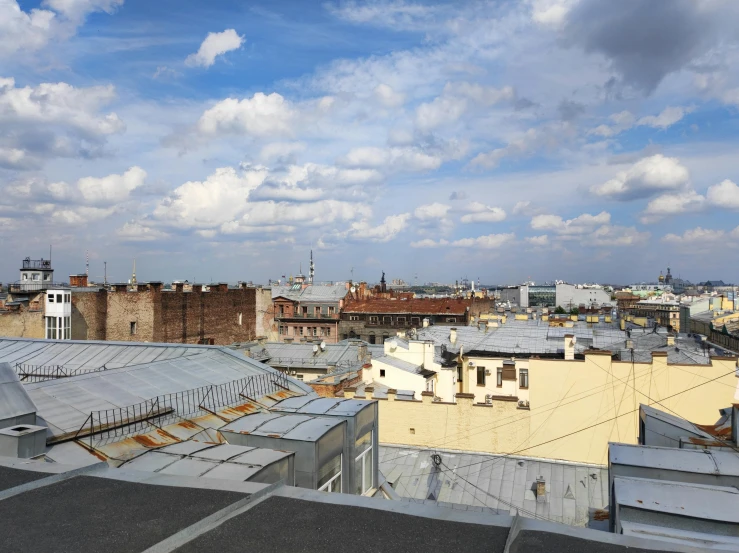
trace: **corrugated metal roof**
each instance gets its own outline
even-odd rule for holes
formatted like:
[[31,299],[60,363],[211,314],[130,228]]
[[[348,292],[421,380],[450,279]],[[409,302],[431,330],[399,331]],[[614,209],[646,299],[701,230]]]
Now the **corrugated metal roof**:
[[377,359],[373,359],[373,362],[377,361],[380,364],[385,364],[402,370],[414,374],[420,374],[422,367],[419,365],[415,365],[411,363],[394,357],[389,356],[385,356]]
[[703,450],[668,448],[651,446],[643,446],[615,443],[610,443],[609,448],[609,463],[616,464],[646,467],[650,468],[709,474],[739,476],[739,455],[735,452],[731,452],[715,450]]
[[[609,482],[607,468],[567,463],[551,460],[469,453],[436,449],[432,451],[400,446],[379,446],[380,470],[399,495],[443,506],[455,504],[496,509],[499,514],[517,514],[529,517],[535,516],[574,526],[587,526],[592,513],[597,509],[605,509],[609,502],[608,490]],[[532,493],[536,479],[542,475],[546,482],[547,502],[538,503]],[[431,458],[431,453],[439,453],[445,466],[437,469]]]
[[345,423],[340,419],[332,419],[293,414],[283,415],[275,413],[256,413],[236,420],[222,427],[220,432],[229,432],[242,433],[303,441],[315,441],[336,426]]
[[369,404],[365,401],[361,401],[352,399],[334,398],[325,398],[312,396],[299,396],[286,399],[271,407],[271,411],[318,415],[327,414],[351,417],[363,409],[367,408]]
[[0,363],[0,420],[12,418],[37,412],[36,406],[22,384],[19,382],[18,378],[10,364],[6,363]]
[[671,514],[679,516],[733,523],[739,523],[739,491],[735,488],[684,483],[629,477],[614,477],[615,496],[619,506],[626,506],[634,508]]

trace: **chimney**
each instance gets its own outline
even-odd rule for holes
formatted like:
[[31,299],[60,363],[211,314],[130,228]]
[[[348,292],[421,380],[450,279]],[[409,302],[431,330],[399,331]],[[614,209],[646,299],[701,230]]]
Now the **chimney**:
[[359,360],[363,360],[366,358],[367,354],[367,345],[365,344],[359,344],[357,350],[358,361]]
[[178,293],[182,293],[184,289],[184,283],[180,283],[175,283],[175,291]]
[[70,287],[88,287],[88,275],[84,274],[77,274],[75,275],[70,275],[69,277]]
[[449,337],[450,341],[452,344],[453,346],[456,342],[457,338],[457,329],[455,328],[451,328]]
[[292,337],[285,337],[283,340],[284,343],[288,343],[289,344],[293,343],[294,338]]
[[424,318],[423,321],[423,328],[425,328],[429,327],[430,323],[430,319],[428,318]]
[[220,292],[227,292],[228,290],[228,283],[218,283],[216,287],[217,291]]
[[113,285],[113,290],[116,292],[127,292],[128,288],[128,285],[124,283],[120,283]]
[[536,481],[536,499],[537,503],[542,503],[546,502],[546,484],[544,476],[539,476]]
[[576,337],[572,334],[566,334],[564,337],[564,360],[574,360],[575,356],[575,351]]
[[674,346],[675,344],[675,336],[673,335],[668,335],[667,338],[667,345],[670,346]]
[[195,294],[199,294],[203,292],[203,285],[201,284],[193,284],[192,287],[192,292]]
[[634,344],[632,339],[627,339],[626,342],[626,346],[625,344],[626,349],[630,350],[634,349]]

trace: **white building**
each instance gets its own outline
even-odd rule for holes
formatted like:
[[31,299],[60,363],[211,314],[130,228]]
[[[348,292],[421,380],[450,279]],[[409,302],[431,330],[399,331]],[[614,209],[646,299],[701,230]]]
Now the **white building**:
[[67,288],[51,288],[46,291],[45,306],[45,335],[46,339],[64,340],[71,340],[71,289]]

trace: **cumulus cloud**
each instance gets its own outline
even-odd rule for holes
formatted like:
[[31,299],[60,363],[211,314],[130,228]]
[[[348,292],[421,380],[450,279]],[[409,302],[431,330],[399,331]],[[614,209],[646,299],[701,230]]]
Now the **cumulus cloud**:
[[0,0],[0,35],[3,39],[0,43],[0,56],[8,56],[17,52],[37,51],[45,47],[49,42],[65,39],[73,35],[89,13],[104,11],[110,14],[118,7],[123,4],[123,0],[47,0],[42,3],[43,8],[50,9],[34,8],[27,12],[22,10],[17,0]]
[[169,235],[161,230],[147,226],[137,221],[129,221],[116,231],[116,235],[123,240],[134,242],[145,242],[166,239]]
[[538,247],[545,247],[549,245],[549,239],[548,235],[540,235],[538,236],[526,237],[525,240],[533,246]]
[[460,219],[462,223],[478,223],[482,222],[489,223],[493,223],[500,222],[506,219],[506,213],[503,209],[496,207],[488,206],[479,202],[473,202],[468,205],[466,209],[469,213],[463,215]]
[[203,113],[198,122],[198,130],[207,135],[214,135],[220,133],[243,134],[258,137],[283,136],[292,134],[292,123],[295,118],[296,114],[291,105],[284,97],[277,93],[266,94],[259,92],[250,97],[240,100],[233,98],[222,100]]
[[490,249],[497,249],[514,240],[516,236],[512,233],[507,233],[503,234],[493,234],[481,236],[473,238],[466,238],[450,241],[443,239],[436,241],[429,239],[425,239],[409,243],[412,248],[430,248],[445,247],[449,246],[463,248]]
[[436,98],[431,102],[420,104],[416,110],[415,122],[418,128],[424,131],[428,131],[440,126],[455,122],[466,112],[474,106],[487,108],[503,101],[511,101],[515,99],[515,93],[512,87],[497,88],[466,82],[458,82],[456,83],[447,83],[441,95]]
[[582,243],[602,247],[613,247],[632,246],[638,244],[647,242],[651,235],[649,232],[640,232],[634,227],[629,227],[610,225],[603,225],[590,234],[584,235]]
[[139,167],[134,166],[121,175],[117,174],[112,174],[101,178],[87,177],[78,180],[77,187],[81,194],[85,202],[96,204],[99,203],[106,204],[119,202],[125,200],[133,190],[143,185],[147,175],[145,171]]
[[405,99],[405,95],[394,90],[388,85],[383,83],[376,86],[373,92],[375,99],[383,106],[387,108],[394,108],[403,105]]
[[640,160],[627,170],[618,173],[616,177],[602,184],[593,186],[589,189],[594,195],[620,200],[631,200],[648,197],[661,192],[680,190],[687,186],[690,178],[688,170],[682,165],[678,159],[657,154]]
[[725,241],[728,238],[735,239],[739,239],[739,226],[728,232],[723,230],[705,229],[701,227],[695,227],[697,228],[685,230],[682,235],[670,233],[661,238],[663,242],[679,245],[699,245]]
[[630,111],[624,111],[614,114],[609,117],[611,125],[603,124],[589,131],[588,134],[601,136],[607,138],[611,137],[634,127],[646,126],[663,130],[682,120],[684,116],[692,111],[692,108],[675,107],[669,106],[657,115],[650,115],[637,119]]
[[586,213],[572,219],[566,220],[557,215],[547,215],[543,214],[534,216],[531,221],[531,228],[537,230],[542,230],[551,231],[560,235],[581,235],[589,233],[599,226],[609,224],[611,217],[608,212],[604,211],[596,215],[592,215]]
[[382,169],[390,171],[399,171],[422,172],[438,169],[443,161],[442,157],[428,154],[415,147],[393,147],[389,148],[371,147],[359,147],[351,150],[344,156],[337,161],[342,165],[356,167],[362,167]]
[[367,220],[360,221],[352,224],[349,234],[354,240],[361,241],[379,242],[382,243],[388,242],[394,238],[407,227],[410,217],[410,213],[403,213],[405,214],[391,215],[386,217],[379,225],[373,224]]
[[219,33],[209,33],[200,46],[198,52],[190,55],[185,59],[185,65],[192,66],[211,67],[215,62],[216,58],[230,51],[238,49],[241,47],[245,40],[243,36],[238,35],[234,29],[228,29]]
[[661,195],[651,200],[642,215],[641,220],[644,224],[654,222],[665,216],[683,213],[700,211],[705,205],[705,198],[693,190],[688,190],[683,192],[671,193]]
[[415,209],[413,214],[415,218],[422,221],[433,220],[437,220],[445,218],[451,207],[447,205],[436,202],[431,204],[423,205]]
[[709,203],[714,206],[734,210],[739,210],[739,186],[731,180],[726,179],[720,183],[709,187],[706,196]]

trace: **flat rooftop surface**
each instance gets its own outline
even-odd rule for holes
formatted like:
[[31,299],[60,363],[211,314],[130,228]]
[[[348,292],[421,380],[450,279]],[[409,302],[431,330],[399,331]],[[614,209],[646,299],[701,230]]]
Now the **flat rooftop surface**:
[[[664,550],[652,549],[645,549],[637,547],[626,547],[620,544],[607,543],[556,533],[535,531],[523,529],[519,532],[511,544],[510,553],[627,553],[665,553],[672,550],[666,542]],[[655,542],[655,546],[660,546],[659,542]]]
[[[509,527],[462,523],[395,513],[376,509],[316,502],[282,497],[270,497],[261,503],[175,550],[178,553],[196,553],[207,551],[226,553],[240,553],[245,551],[274,552],[306,552],[343,553],[347,551],[396,551],[406,553],[417,552],[421,553],[458,551],[471,552],[502,552],[509,532]],[[275,531],[275,521],[279,521],[280,531]]]
[[90,553],[104,551],[108,553],[135,553],[140,552],[217,511],[248,496],[235,492],[152,485],[86,476],[80,476],[26,492],[0,501],[0,531],[3,536],[1,550],[10,552],[37,553],[59,552]]
[[47,477],[49,474],[38,472],[25,471],[23,470],[0,466],[0,491],[2,491],[15,487]]
[[[513,514],[576,526],[607,529],[607,523],[598,522],[594,514],[608,506],[608,467],[581,465],[553,460],[471,453],[439,449],[432,451],[400,446],[380,445],[379,450],[379,467],[384,476],[402,498],[426,504],[436,504],[443,507],[465,505],[469,510],[488,511],[493,510],[500,514]],[[537,502],[533,490],[538,476],[544,476],[547,489],[547,500],[543,503]],[[436,467],[430,457],[435,452],[441,455],[443,465]]]

